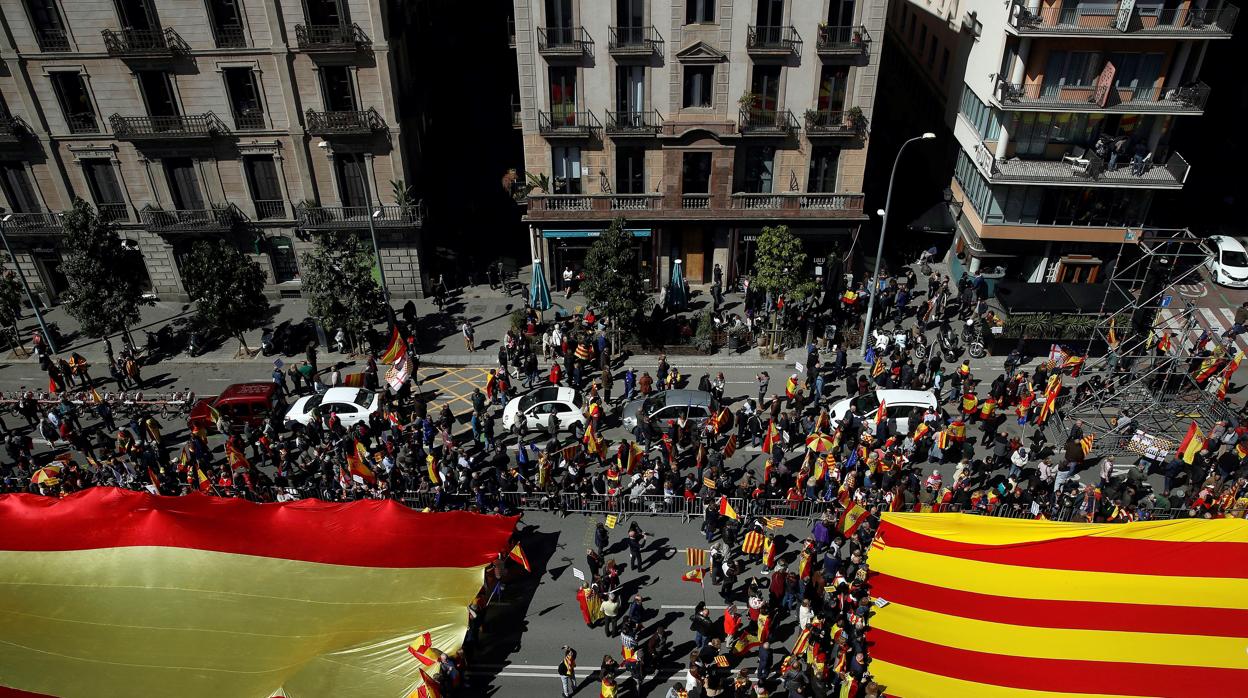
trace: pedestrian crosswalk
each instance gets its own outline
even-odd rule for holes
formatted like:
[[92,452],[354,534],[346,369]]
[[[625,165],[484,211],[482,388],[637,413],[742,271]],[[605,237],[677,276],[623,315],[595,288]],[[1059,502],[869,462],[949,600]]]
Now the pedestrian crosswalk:
[[[1202,331],[1207,331],[1215,343],[1234,323],[1234,311],[1228,308],[1214,308],[1200,307],[1192,309],[1196,322],[1189,336],[1184,337],[1189,320],[1182,309],[1163,308],[1158,316],[1158,326],[1163,329],[1169,329],[1174,337],[1182,337],[1188,342],[1188,346],[1199,337]],[[1248,352],[1248,335],[1238,335],[1234,342],[1236,350]]]

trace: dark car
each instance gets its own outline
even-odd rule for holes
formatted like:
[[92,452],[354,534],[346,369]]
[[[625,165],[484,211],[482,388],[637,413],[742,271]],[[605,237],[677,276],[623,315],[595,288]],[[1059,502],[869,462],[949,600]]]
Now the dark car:
[[665,425],[669,422],[673,422],[686,415],[699,428],[704,421],[712,416],[717,406],[711,393],[698,390],[676,389],[658,392],[648,397],[633,401],[625,405],[621,413],[624,428],[631,429],[636,426],[638,412],[644,406],[652,421],[656,426]]

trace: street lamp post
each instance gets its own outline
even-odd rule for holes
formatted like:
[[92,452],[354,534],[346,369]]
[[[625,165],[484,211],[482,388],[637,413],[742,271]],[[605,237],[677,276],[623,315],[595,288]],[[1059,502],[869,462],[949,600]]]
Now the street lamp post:
[[[394,327],[394,314],[390,304],[391,299],[384,271],[384,264],[380,255],[379,246],[374,223],[374,218],[382,214],[383,210],[379,199],[379,206],[375,212],[372,207],[370,188],[367,180],[357,158],[353,157],[350,161],[356,174],[359,178],[363,188],[368,209],[367,222],[378,270],[380,284],[385,302],[388,327]],[[318,144],[319,148],[326,149],[330,148],[328,142],[322,140]]]
[[885,208],[878,212],[882,217],[881,230],[878,243],[874,270],[868,284],[869,302],[863,330],[860,350],[865,354],[869,341],[875,301],[879,292],[877,288],[883,249],[887,228],[888,218],[897,169],[901,158],[907,146],[917,141],[935,139],[935,134],[931,132],[926,132],[919,136],[906,140],[899,149],[894,161],[886,197]]
[[9,243],[5,229],[8,223],[12,218],[12,214],[6,214],[4,209],[0,207],[0,237],[11,260],[42,332],[43,337],[50,354],[56,354],[57,350],[53,339],[48,330],[38,304],[34,298],[27,280]]

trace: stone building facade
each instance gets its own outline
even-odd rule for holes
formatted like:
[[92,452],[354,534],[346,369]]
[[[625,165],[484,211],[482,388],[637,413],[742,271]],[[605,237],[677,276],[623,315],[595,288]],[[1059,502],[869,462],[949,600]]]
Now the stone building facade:
[[423,209],[414,193],[402,189],[414,166],[405,160],[405,124],[398,105],[405,76],[402,45],[392,40],[410,9],[395,0],[0,0],[0,202],[12,215],[4,226],[19,262],[46,303],[54,304],[67,287],[59,268],[62,253],[59,214],[79,196],[116,224],[124,237],[143,252],[152,292],[161,298],[186,299],[178,264],[196,240],[226,236],[254,256],[267,273],[272,296],[300,296],[300,257],[313,246],[317,231],[345,228],[367,235],[370,216],[378,232],[382,259],[392,297],[416,297],[425,290],[420,257]]

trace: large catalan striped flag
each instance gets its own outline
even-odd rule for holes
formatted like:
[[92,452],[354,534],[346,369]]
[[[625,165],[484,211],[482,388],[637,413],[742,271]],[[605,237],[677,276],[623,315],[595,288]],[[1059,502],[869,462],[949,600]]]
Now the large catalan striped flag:
[[0,696],[173,696],[203,698],[234,696],[330,696],[352,698],[405,698],[426,684],[420,670],[431,671],[412,651],[428,646],[451,654],[461,646],[469,617],[466,608],[484,584],[484,568],[507,548],[516,518],[458,513],[419,513],[391,501],[367,500],[343,504],[314,501],[268,504],[193,495],[169,498],[101,486],[59,499],[20,494],[0,498]]
[[872,595],[885,602],[869,623],[870,671],[889,695],[904,698],[930,696],[1046,698],[1106,696],[1165,696],[1171,698],[1244,695],[1248,674],[1248,524],[1238,519],[1153,521],[1122,524],[1061,523],[972,516],[887,513],[869,553]]

